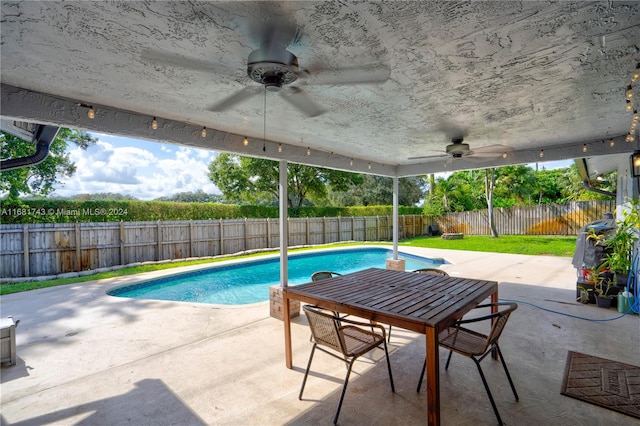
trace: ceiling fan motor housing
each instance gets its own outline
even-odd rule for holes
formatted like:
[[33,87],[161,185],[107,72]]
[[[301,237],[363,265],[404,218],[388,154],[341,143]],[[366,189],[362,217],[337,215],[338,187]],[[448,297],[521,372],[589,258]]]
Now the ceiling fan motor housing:
[[250,53],[248,60],[247,74],[252,80],[261,84],[265,85],[267,90],[275,92],[279,91],[283,85],[290,84],[298,79],[298,62],[297,57],[285,49],[278,49],[260,48]]
[[454,142],[453,144],[447,145],[446,150],[447,153],[452,155],[454,158],[458,158],[462,157],[463,154],[469,151],[469,144],[460,142],[456,143]]

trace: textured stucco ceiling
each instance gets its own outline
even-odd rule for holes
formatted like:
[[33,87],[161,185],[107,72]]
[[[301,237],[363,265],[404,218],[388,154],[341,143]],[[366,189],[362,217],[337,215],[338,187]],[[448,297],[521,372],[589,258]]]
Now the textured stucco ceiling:
[[[625,109],[625,89],[640,57],[640,2],[371,2],[367,1],[289,2],[16,2],[2,1],[0,78],[2,83],[2,116],[48,122],[209,148],[389,175],[407,175],[473,167],[537,161],[540,149],[545,149],[545,159],[574,158],[590,154],[632,151],[635,146],[623,143],[632,119]],[[390,68],[390,78],[382,83],[358,85],[314,85],[312,79],[294,82],[328,112],[311,119],[273,92],[266,95],[266,127],[264,120],[264,96],[255,96],[221,113],[207,110],[217,102],[253,83],[246,75],[247,55],[261,44],[256,29],[276,16],[298,26],[298,35],[288,48],[305,68],[343,68],[370,65]],[[472,150],[500,143],[508,148],[508,157],[448,160],[444,153],[453,129],[461,131]],[[89,121],[77,103],[96,105],[97,118]],[[153,130],[147,126],[151,117],[158,117],[159,129]],[[199,138],[198,128],[207,127],[209,137]],[[242,137],[250,137],[250,147],[242,146]],[[589,143],[589,154],[582,154],[582,144]],[[613,137],[618,141],[613,148],[607,141]],[[268,144],[262,150],[265,133]]]

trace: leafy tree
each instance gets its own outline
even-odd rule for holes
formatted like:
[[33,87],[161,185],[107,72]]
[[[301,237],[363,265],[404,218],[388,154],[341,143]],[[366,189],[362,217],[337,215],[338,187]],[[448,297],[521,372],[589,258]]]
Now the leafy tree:
[[180,192],[173,195],[169,197],[162,197],[158,198],[158,201],[164,201],[187,202],[220,202],[223,196],[216,194],[207,194],[201,189],[194,192],[190,191],[186,192]]
[[494,212],[493,201],[495,189],[495,168],[491,168],[489,169],[485,169],[485,196],[487,204],[489,225],[490,230],[492,237],[497,238],[498,236],[497,230],[494,218]]
[[[22,195],[45,196],[52,193],[54,184],[59,182],[59,178],[72,176],[76,172],[76,167],[71,161],[66,150],[68,144],[72,143],[84,149],[97,142],[96,138],[83,131],[65,128],[61,128],[49,148],[49,154],[45,160],[36,165],[5,171],[0,174],[0,192],[5,193],[9,202],[19,204],[18,196]],[[4,159],[18,158],[32,155],[35,151],[36,145],[6,132],[0,132],[0,156]]]
[[[222,192],[227,201],[240,203],[245,202],[256,204],[269,204],[277,201],[279,194],[279,162],[271,160],[221,153],[209,164],[209,177]],[[299,207],[311,200],[323,200],[327,198],[328,186],[335,190],[345,190],[352,184],[362,184],[362,177],[356,174],[329,169],[313,167],[292,163],[288,163],[288,207]]]
[[[353,184],[347,191],[330,191],[329,198],[334,205],[345,206],[391,205],[393,201],[393,179],[388,177],[369,175],[364,175],[362,184]],[[424,189],[426,185],[425,177],[419,176],[398,179],[398,201],[399,205],[410,206],[418,204],[424,196]]]
[[117,193],[96,193],[94,194],[84,193],[66,197],[54,197],[60,199],[72,200],[85,201],[115,201],[136,200],[137,198],[127,194],[128,195]]

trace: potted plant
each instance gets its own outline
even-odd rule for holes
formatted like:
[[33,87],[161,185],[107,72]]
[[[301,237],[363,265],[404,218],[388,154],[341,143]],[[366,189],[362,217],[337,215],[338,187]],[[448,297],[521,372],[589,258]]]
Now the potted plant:
[[622,214],[622,218],[616,222],[616,230],[615,234],[606,239],[606,259],[607,267],[615,274],[617,285],[621,287],[626,286],[628,277],[632,264],[633,250],[639,238],[640,226],[640,217],[637,198],[629,201],[629,207]]
[[614,297],[610,292],[614,288],[613,281],[614,276],[610,269],[607,260],[594,269],[594,274],[595,282],[593,292],[594,290],[596,302],[598,307],[604,307],[608,308],[612,306]]

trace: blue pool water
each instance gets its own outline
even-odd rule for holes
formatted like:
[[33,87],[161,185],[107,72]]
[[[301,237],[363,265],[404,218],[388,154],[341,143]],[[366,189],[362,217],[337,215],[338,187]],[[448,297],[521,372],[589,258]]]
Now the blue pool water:
[[[269,300],[269,287],[280,283],[279,257],[260,260],[253,260],[170,276],[110,290],[109,295],[123,297],[232,305],[254,303]],[[329,270],[343,274],[372,267],[385,268],[386,259],[392,258],[392,250],[380,248],[368,248],[364,249],[343,249],[290,255],[288,259],[288,280],[290,285],[300,284],[309,282],[312,273],[321,270]],[[405,270],[410,270],[428,267],[437,267],[445,262],[441,259],[431,259],[402,253],[398,253],[398,257],[405,260]]]

